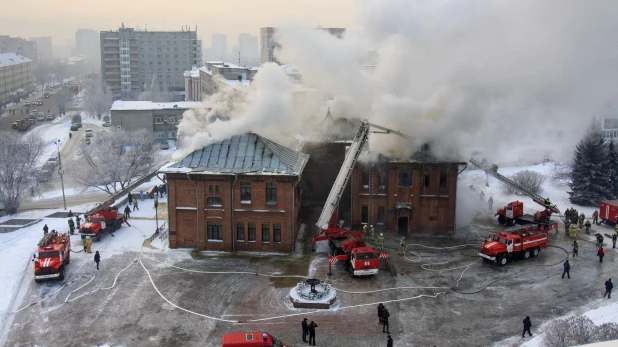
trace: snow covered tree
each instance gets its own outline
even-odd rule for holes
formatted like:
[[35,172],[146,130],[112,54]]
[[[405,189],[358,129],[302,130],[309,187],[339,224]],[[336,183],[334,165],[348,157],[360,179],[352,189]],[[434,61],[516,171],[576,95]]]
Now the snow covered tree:
[[64,87],[58,91],[56,95],[56,100],[59,111],[59,116],[66,114],[66,107],[70,104],[74,97],[74,93],[68,88]]
[[606,191],[607,189],[606,199],[614,199],[618,198],[618,154],[616,151],[613,141],[608,141],[607,150],[607,156],[605,164],[605,171],[608,177]]
[[84,95],[84,102],[83,106],[85,111],[89,116],[96,117],[100,120],[102,115],[109,112],[113,101],[113,95],[109,87],[103,87],[103,83],[99,80],[95,80],[90,82],[85,88]]
[[138,99],[141,101],[166,102],[172,102],[174,98],[173,94],[166,89],[161,88],[161,86],[159,83],[156,74],[152,79],[149,87],[144,92],[139,95]]
[[36,184],[36,171],[35,167],[42,153],[44,144],[41,138],[35,135],[30,134],[23,136],[13,133],[5,132],[0,138],[0,199],[4,201],[5,208],[8,214],[13,214],[17,212],[20,204],[19,200],[23,193],[27,191]]
[[78,154],[82,159],[73,163],[66,171],[76,182],[86,187],[93,187],[110,194],[115,193],[125,188],[136,178],[153,170],[155,150],[152,137],[144,130],[132,132],[117,128],[110,128],[109,130],[100,132],[93,138],[91,146],[81,142]]
[[604,139],[600,129],[600,125],[597,121],[593,121],[587,132],[577,145],[574,154],[574,161],[571,172],[570,194],[570,201],[574,204],[585,206],[598,206],[600,201],[605,199],[609,193],[607,190],[609,178],[606,168],[607,154],[607,147],[604,143]]

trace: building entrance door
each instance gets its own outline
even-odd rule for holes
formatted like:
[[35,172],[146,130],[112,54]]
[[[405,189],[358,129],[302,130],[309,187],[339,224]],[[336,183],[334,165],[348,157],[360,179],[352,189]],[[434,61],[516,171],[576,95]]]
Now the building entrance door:
[[408,217],[398,217],[398,234],[401,235],[407,235],[408,231],[408,225],[409,221]]

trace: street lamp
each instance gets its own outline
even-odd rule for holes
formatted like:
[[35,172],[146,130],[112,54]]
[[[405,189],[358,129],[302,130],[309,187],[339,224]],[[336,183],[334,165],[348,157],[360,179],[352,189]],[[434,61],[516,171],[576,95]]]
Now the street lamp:
[[65,192],[64,187],[63,177],[64,171],[62,167],[61,157],[59,149],[59,146],[60,140],[56,141],[58,142],[53,142],[56,144],[58,152],[58,159],[60,167],[59,166],[58,174],[60,175],[61,181],[62,190],[63,198],[64,210],[66,210],[67,209],[66,204]]

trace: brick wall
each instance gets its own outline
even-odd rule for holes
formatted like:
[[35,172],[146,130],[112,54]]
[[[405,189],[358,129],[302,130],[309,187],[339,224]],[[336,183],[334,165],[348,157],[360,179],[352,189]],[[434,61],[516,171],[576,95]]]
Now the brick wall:
[[[187,179],[186,174],[168,174],[170,242],[171,248],[193,248],[199,245],[199,249],[227,251],[238,250],[278,252],[292,252],[292,229],[298,234],[299,222],[300,200],[297,193],[293,214],[292,209],[292,189],[298,178],[289,176],[267,176],[251,175],[239,176],[235,183],[235,176],[191,174],[191,178],[197,186],[199,205],[196,209],[196,186]],[[266,203],[266,183],[276,183],[276,203]],[[221,225],[222,231],[221,239],[208,238],[208,226],[210,221],[211,226]],[[243,182],[249,183],[251,188],[251,201],[241,200],[241,187]],[[274,233],[276,224],[280,227],[280,242],[275,242]],[[268,240],[262,238],[262,224],[268,225]],[[255,240],[249,240],[249,227],[255,225]],[[243,225],[244,237],[239,241],[237,224]]]

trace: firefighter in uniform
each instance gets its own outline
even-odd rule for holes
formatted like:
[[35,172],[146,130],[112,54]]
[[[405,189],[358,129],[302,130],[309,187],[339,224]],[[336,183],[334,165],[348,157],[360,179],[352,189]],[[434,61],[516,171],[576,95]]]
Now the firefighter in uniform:
[[80,228],[81,219],[78,214],[77,216],[76,214],[75,219],[76,229],[79,230]]
[[586,234],[590,234],[590,231],[591,223],[588,219],[585,224],[584,223],[585,229]]
[[573,257],[579,256],[578,255],[578,245],[577,240],[574,240],[573,243]]
[[93,253],[91,252],[92,242],[93,242],[91,237],[89,236],[83,241],[85,241],[86,251],[86,253]]
[[379,252],[383,252],[384,250],[384,240],[383,233],[380,233],[380,234],[377,239],[377,245],[378,243],[377,249]]
[[405,255],[406,248],[406,244],[405,237],[402,237],[401,241],[400,242],[400,249],[398,254],[401,255]]
[[612,236],[612,245],[615,250],[616,247],[616,243],[618,239],[618,234],[616,233],[615,232]]
[[375,237],[375,230],[373,225],[371,225],[369,230],[370,234],[370,238],[372,242],[373,241],[375,240],[374,235]]
[[548,221],[551,215],[551,202],[549,198],[546,198],[544,201],[545,208],[546,210],[547,219]]
[[593,224],[598,225],[598,212],[599,211],[595,210],[592,215],[593,217],[593,222],[591,223],[595,223]]
[[367,240],[367,224],[365,224],[364,226],[363,224],[362,231],[363,239],[366,240]]
[[579,217],[579,228],[582,229],[583,227],[584,222],[585,218],[585,216],[583,212],[582,212]]
[[572,238],[576,238],[577,236],[577,229],[576,224],[570,224],[570,230],[569,228],[570,234],[568,235]]
[[75,226],[74,222],[72,218],[69,218],[68,221],[69,230],[71,235],[75,234],[74,233]]

